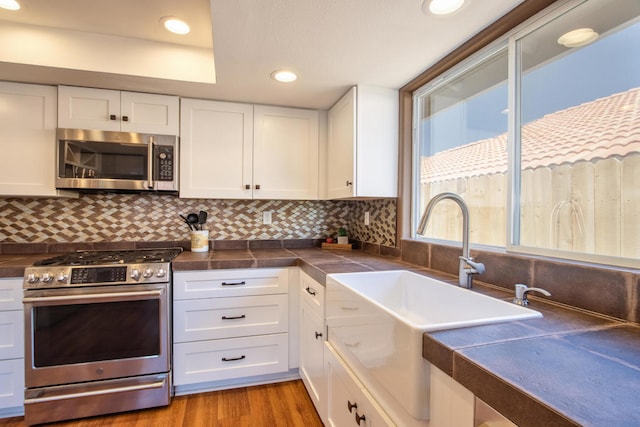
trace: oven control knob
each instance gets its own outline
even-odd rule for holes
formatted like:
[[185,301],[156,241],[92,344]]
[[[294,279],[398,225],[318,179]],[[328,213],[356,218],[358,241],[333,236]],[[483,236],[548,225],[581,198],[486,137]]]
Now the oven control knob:
[[150,268],[145,268],[143,271],[143,276],[144,278],[148,278],[153,276],[153,270]]
[[156,276],[160,278],[164,277],[166,274],[166,272],[163,268],[159,268],[156,272]]
[[27,276],[27,282],[30,283],[36,283],[39,281],[39,277],[38,274],[34,273],[29,273]]
[[41,277],[42,282],[47,283],[53,281],[54,278],[52,274],[48,272],[46,272],[42,274],[42,279]]
[[56,277],[57,281],[59,282],[63,282],[63,283],[67,281],[68,277],[68,275],[63,272],[60,272]]
[[140,274],[139,270],[135,269],[132,269],[130,274],[131,278],[135,280],[139,280],[140,276]]

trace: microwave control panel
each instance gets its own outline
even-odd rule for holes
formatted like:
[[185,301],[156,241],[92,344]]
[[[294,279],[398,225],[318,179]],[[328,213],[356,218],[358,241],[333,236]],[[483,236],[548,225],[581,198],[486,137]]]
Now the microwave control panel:
[[155,180],[160,181],[174,181],[174,147],[170,146],[156,146],[155,149]]

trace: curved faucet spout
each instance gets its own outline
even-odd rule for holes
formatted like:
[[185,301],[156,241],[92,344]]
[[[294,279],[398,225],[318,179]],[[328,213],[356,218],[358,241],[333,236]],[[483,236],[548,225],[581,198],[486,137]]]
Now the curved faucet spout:
[[469,237],[469,211],[467,206],[463,199],[458,194],[447,192],[436,194],[431,200],[430,200],[422,216],[417,229],[417,234],[424,236],[431,213],[435,206],[442,200],[451,200],[457,203],[461,210],[462,214],[463,228],[462,232],[463,236],[462,241],[462,255],[459,259],[459,286],[467,288],[471,288],[473,274],[482,274],[485,269],[483,263],[474,262],[470,256]]

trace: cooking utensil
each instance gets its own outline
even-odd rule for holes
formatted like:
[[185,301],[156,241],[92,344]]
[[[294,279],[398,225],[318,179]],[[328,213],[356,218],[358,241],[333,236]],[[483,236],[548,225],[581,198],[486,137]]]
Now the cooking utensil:
[[197,230],[196,224],[198,224],[198,214],[194,213],[191,213],[187,215],[187,219],[188,223],[192,226],[192,230]]
[[184,220],[184,222],[188,225],[189,229],[193,231],[193,228],[191,224],[187,218],[181,214],[178,215]]
[[198,219],[199,229],[202,230],[203,229],[202,225],[206,222],[207,218],[208,215],[206,211],[204,211],[200,210],[198,217]]

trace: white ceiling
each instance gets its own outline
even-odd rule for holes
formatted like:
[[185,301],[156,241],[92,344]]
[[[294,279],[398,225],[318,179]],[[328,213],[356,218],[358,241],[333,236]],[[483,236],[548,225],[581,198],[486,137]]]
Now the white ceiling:
[[[59,62],[62,56],[43,51],[38,60],[3,58],[0,50],[0,79],[50,84],[65,84],[174,94],[183,96],[320,109],[327,109],[353,84],[399,88],[477,32],[519,4],[523,0],[467,0],[463,8],[451,16],[439,17],[422,13],[420,0],[209,0],[113,0],[106,2],[94,0],[19,0],[23,8],[14,12],[0,9],[0,25],[38,26],[51,31],[58,29],[78,30],[78,40],[87,39],[82,32],[125,37],[134,41],[150,41],[198,49],[215,56],[215,84],[194,81],[190,77],[166,79],[142,75],[138,72],[96,72],[93,67],[74,65],[71,70]],[[164,31],[159,23],[160,18],[169,15],[181,16],[191,24],[192,32],[185,36],[177,36]],[[269,74],[277,68],[292,68],[300,76],[296,82],[286,85],[272,81]],[[74,50],[73,46],[65,46],[65,55]],[[117,56],[109,60],[118,61]]]

